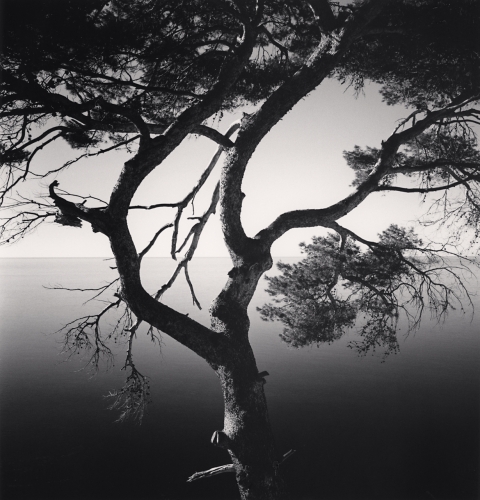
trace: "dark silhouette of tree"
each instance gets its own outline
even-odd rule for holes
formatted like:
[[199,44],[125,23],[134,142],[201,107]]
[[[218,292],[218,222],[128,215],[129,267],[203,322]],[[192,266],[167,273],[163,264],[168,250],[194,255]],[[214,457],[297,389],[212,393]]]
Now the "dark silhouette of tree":
[[[472,0],[356,0],[345,5],[328,0],[164,0],[50,0],[46,1],[4,0],[3,5],[4,30],[1,60],[0,155],[2,163],[2,242],[12,244],[48,220],[78,228],[86,223],[109,239],[119,279],[91,291],[111,299],[97,315],[80,318],[65,327],[65,348],[70,352],[87,349],[94,367],[102,355],[110,356],[109,342],[120,336],[128,342],[126,386],[112,394],[123,415],[143,412],[149,384],[133,363],[133,345],[139,325],[146,322],[153,341],[159,329],[204,358],[221,380],[225,406],[224,429],[213,434],[212,443],[228,451],[233,464],[195,475],[192,479],[234,470],[242,499],[276,499],[284,496],[280,463],[287,457],[276,450],[263,389],[265,373],[258,370],[248,338],[249,324],[247,309],[261,276],[272,266],[271,244],[292,228],[327,227],[334,233],[304,248],[308,255],[306,262],[282,270],[300,288],[285,294],[287,305],[262,308],[265,318],[281,318],[286,324],[285,340],[297,345],[337,338],[362,310],[369,318],[363,327],[365,346],[383,341],[393,350],[396,312],[406,304],[398,300],[398,289],[405,289],[408,300],[422,308],[426,299],[441,313],[451,304],[452,294],[434,275],[435,259],[448,247],[424,247],[412,232],[391,226],[376,242],[368,242],[337,223],[374,192],[438,193],[431,219],[449,224],[453,235],[470,228],[478,238],[480,173],[475,130],[479,123],[479,3]],[[328,207],[284,212],[256,235],[246,235],[242,223],[242,181],[252,153],[277,122],[328,77],[351,84],[360,92],[365,81],[379,82],[387,104],[403,104],[410,108],[409,114],[378,148],[355,149],[344,156],[357,175],[351,194]],[[210,307],[211,327],[207,327],[161,303],[161,297],[183,272],[195,303],[199,305],[187,270],[204,228],[216,208],[232,263],[225,285]],[[203,135],[218,144],[218,151],[198,181],[179,202],[135,206],[131,200],[148,175],[191,135]],[[62,190],[53,178],[81,158],[97,158],[120,149],[130,154],[107,201]],[[144,289],[140,275],[142,261],[161,236],[171,230],[170,249],[173,260],[183,253],[170,280],[152,295]],[[173,221],[156,229],[144,249],[136,248],[127,219],[133,211],[175,209]],[[46,173],[36,171],[37,154],[63,140],[79,153],[61,167]],[[184,211],[213,174],[219,181],[203,214],[194,218],[186,238],[179,242],[179,227],[188,224]],[[238,112],[246,105],[252,106],[225,134],[206,124],[211,117]],[[22,181],[33,178],[48,183],[48,191],[34,198],[22,194]],[[120,314],[115,330],[105,333],[100,324],[113,312]],[[274,297],[284,292],[285,281],[275,277],[270,280]],[[222,156],[222,168],[216,175],[212,172]]]
[[[448,252],[426,247],[413,231],[393,225],[379,235],[379,242],[366,241],[351,232],[337,227],[338,232],[324,238],[316,237],[310,245],[301,244],[305,259],[294,265],[281,263],[276,264],[281,272],[280,276],[266,277],[268,284],[267,291],[276,305],[268,304],[258,309],[263,319],[283,322],[285,328],[281,338],[294,348],[335,341],[356,324],[361,341],[353,341],[349,344],[361,354],[381,347],[386,355],[398,351],[397,328],[399,316],[404,313],[410,329],[416,328],[426,307],[438,320],[446,315],[450,308],[460,306],[471,298],[464,284],[464,271],[468,271],[468,264],[475,264],[473,259],[465,258],[455,261],[448,259]],[[360,241],[367,249],[363,252],[355,241]]]

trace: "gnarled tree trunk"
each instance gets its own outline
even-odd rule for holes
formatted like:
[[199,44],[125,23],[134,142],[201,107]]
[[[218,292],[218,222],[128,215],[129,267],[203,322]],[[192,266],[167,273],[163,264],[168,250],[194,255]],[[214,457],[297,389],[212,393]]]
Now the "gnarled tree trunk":
[[228,450],[235,468],[237,482],[242,499],[277,500],[284,497],[282,482],[279,469],[279,457],[277,453],[269,420],[265,395],[263,387],[265,381],[259,373],[248,341],[237,345],[233,359],[224,366],[217,367],[216,371],[221,381],[225,406],[224,427],[222,431],[216,431],[212,439],[213,443]]
[[273,265],[269,252],[255,252],[250,255],[250,259],[236,259],[236,264],[229,273],[229,279],[225,287],[211,306],[212,329],[221,332],[229,341],[229,348],[221,363],[212,365],[220,379],[223,392],[225,409],[223,430],[214,432],[212,443],[228,450],[235,468],[237,482],[242,499],[276,500],[285,497],[279,466],[280,456],[276,449],[268,414],[264,388],[266,372],[259,372],[248,336],[250,324],[247,313],[247,308],[261,275]]

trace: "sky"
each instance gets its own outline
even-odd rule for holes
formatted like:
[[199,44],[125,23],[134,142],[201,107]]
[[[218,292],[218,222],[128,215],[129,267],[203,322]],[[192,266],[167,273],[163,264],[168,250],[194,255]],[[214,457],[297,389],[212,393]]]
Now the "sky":
[[[245,194],[242,219],[247,235],[253,236],[282,213],[289,210],[326,207],[351,193],[354,175],[342,156],[343,150],[351,150],[355,145],[377,147],[392,133],[401,118],[408,115],[406,108],[384,104],[376,86],[371,84],[357,98],[353,89],[334,80],[327,80],[303,100],[273,128],[255,152],[249,164],[242,187]],[[217,145],[205,138],[192,136],[145,180],[134,199],[135,204],[171,203],[181,200],[192,188],[216,151]],[[35,232],[14,245],[0,247],[0,257],[112,257],[107,238],[101,234],[92,232],[89,223],[82,228],[65,227],[52,222],[44,224]],[[409,226],[426,211],[417,195],[398,193],[375,193],[339,222],[364,238],[372,239],[392,223]],[[74,193],[108,199],[123,164],[130,155],[114,152],[108,154],[79,161],[57,176],[53,175],[40,183],[36,180],[24,182],[22,192],[47,193],[47,184],[57,178],[61,188]],[[161,226],[173,220],[174,210],[169,207],[152,211],[136,211],[128,218],[138,251],[142,250]],[[198,257],[227,257],[217,214],[209,220],[196,253]],[[273,245],[272,252],[273,257],[299,256],[299,242],[308,242],[312,236],[326,233],[322,228],[291,230]],[[35,167],[40,173],[55,169],[80,153],[59,142],[37,155]],[[195,215],[201,215],[208,206],[221,164],[221,159],[211,178],[194,200]],[[152,257],[168,257],[171,231],[166,231],[148,255]],[[238,116],[226,116],[220,121],[211,121],[223,133]],[[186,220],[181,234],[185,235],[191,225]],[[193,214],[190,206],[185,213],[187,217]]]

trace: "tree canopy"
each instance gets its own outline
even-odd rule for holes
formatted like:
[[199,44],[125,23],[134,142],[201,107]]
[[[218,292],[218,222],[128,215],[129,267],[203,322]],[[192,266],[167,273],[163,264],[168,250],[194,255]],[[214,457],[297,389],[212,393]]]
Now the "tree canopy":
[[[109,0],[4,0],[4,25],[0,81],[1,243],[13,243],[49,220],[76,228],[86,224],[109,240],[119,278],[94,291],[108,302],[98,314],[74,321],[64,329],[66,351],[90,350],[89,362],[95,366],[102,355],[110,355],[109,340],[121,336],[129,345],[125,365],[129,372],[125,386],[113,394],[125,414],[143,411],[148,388],[146,378],[134,367],[132,351],[137,330],[145,322],[152,339],[157,328],[204,358],[220,378],[225,402],[225,429],[215,432],[211,442],[229,452],[242,498],[277,499],[283,494],[278,466],[285,458],[276,451],[266,409],[263,383],[249,341],[248,306],[262,275],[272,266],[271,246],[284,234],[294,228],[319,227],[332,232],[303,247],[308,257],[296,266],[281,265],[283,276],[269,279],[270,293],[283,301],[260,309],[264,318],[284,321],[284,339],[295,346],[333,340],[354,323],[359,312],[366,314],[360,350],[383,342],[391,351],[396,349],[395,326],[397,312],[411,302],[422,311],[426,300],[441,316],[453,302],[456,294],[437,279],[436,262],[452,253],[462,234],[476,244],[480,235],[480,169],[477,133],[480,122],[480,14],[477,0],[355,0],[350,2],[323,0]],[[242,220],[242,182],[251,157],[262,140],[287,113],[327,79],[351,86],[359,94],[368,82],[378,83],[386,105],[403,105],[408,111],[393,132],[387,131],[381,144],[344,151],[344,159],[356,174],[351,193],[332,204],[284,212],[256,234],[247,235]],[[224,241],[233,262],[224,287],[210,307],[211,326],[204,325],[162,303],[162,297],[183,271],[195,304],[200,305],[187,269],[206,225],[218,208]],[[450,234],[448,242],[424,244],[412,230],[393,226],[380,233],[378,241],[369,241],[339,223],[374,192],[428,195],[432,204],[427,224],[443,223]],[[189,136],[206,136],[219,148],[195,185],[176,203],[133,204],[133,198],[142,184]],[[115,150],[129,155],[107,200],[59,189],[62,172],[81,158],[94,160]],[[168,245],[177,266],[170,279],[154,293],[145,291],[140,272],[143,259],[169,230],[171,235]],[[175,209],[171,222],[154,228],[147,245],[139,249],[130,229],[129,217],[135,210]],[[61,143],[72,146],[71,160],[48,172],[37,170],[37,156]],[[208,177],[218,180],[202,215],[187,219],[185,209],[205,187]],[[112,310],[122,311],[114,331],[104,336],[99,325]],[[226,115],[235,120],[224,134],[215,125],[214,118]],[[22,190],[26,179],[38,179],[40,192],[35,196]],[[189,228],[182,242],[180,226]]]

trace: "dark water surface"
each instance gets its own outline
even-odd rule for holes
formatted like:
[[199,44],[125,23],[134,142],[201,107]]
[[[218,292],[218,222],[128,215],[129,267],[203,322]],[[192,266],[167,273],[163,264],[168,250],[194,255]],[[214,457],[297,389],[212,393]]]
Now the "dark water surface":
[[[151,377],[153,401],[142,425],[113,423],[116,417],[103,395],[122,386],[125,373],[120,371],[126,346],[121,346],[115,367],[92,378],[81,369],[80,359],[67,362],[58,354],[60,336],[50,334],[72,319],[101,309],[101,303],[80,304],[89,297],[80,293],[49,290],[42,286],[93,287],[114,276],[107,262],[97,259],[0,259],[0,410],[1,482],[2,500],[60,499],[65,500],[238,499],[233,475],[229,474],[186,484],[189,474],[229,462],[225,452],[210,445],[212,431],[222,428],[223,414],[221,392],[217,378],[205,362],[165,335],[161,351],[141,334],[134,354],[138,369]],[[473,320],[455,311],[442,326],[425,320],[419,332],[406,338],[400,334],[401,352],[382,363],[379,356],[358,357],[347,347],[349,336],[330,346],[297,350],[289,349],[278,338],[282,326],[261,322],[254,309],[268,300],[262,283],[251,307],[252,341],[260,370],[270,372],[266,389],[272,421],[281,451],[298,450],[282,467],[296,499],[461,500],[479,499],[480,397],[480,315]],[[190,272],[204,311],[194,312],[187,287],[183,283],[167,293],[164,301],[208,325],[208,304],[220,289],[230,265],[227,259],[197,259]],[[152,292],[167,280],[171,269],[167,259],[147,259],[143,276]],[[479,314],[480,300],[475,297]]]

